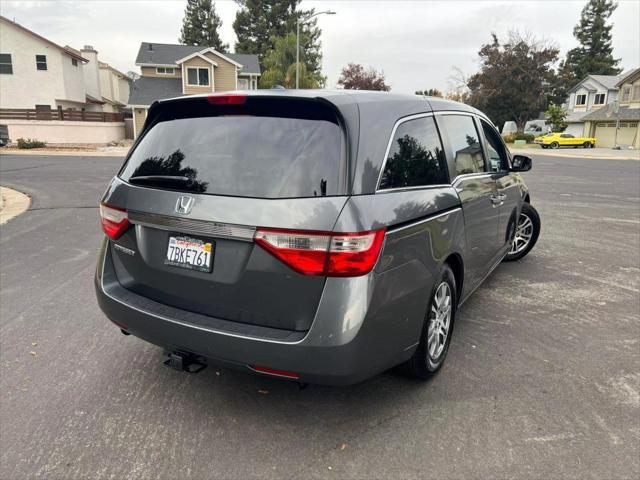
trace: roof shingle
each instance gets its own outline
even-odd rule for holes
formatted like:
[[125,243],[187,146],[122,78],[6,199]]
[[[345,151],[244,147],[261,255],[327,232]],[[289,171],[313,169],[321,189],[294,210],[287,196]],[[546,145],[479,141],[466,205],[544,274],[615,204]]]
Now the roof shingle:
[[139,78],[131,84],[130,94],[128,104],[131,105],[151,105],[154,101],[183,95],[182,94],[182,78],[143,77]]
[[[136,65],[146,64],[159,65],[174,65],[176,61],[197,52],[204,50],[209,47],[174,44],[163,44],[146,42],[142,42],[136,58]],[[249,54],[236,54],[219,52],[227,57],[243,66],[240,73],[251,74],[260,74],[260,68],[257,55]]]

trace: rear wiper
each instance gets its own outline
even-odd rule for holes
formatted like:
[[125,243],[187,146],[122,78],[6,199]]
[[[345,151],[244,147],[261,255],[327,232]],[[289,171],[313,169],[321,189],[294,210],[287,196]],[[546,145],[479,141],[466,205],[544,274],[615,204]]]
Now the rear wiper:
[[193,179],[185,176],[177,176],[155,175],[149,175],[147,176],[135,176],[129,178],[129,182],[135,184],[135,183],[146,184],[156,184],[160,183],[165,184],[176,184],[187,185],[193,183]]

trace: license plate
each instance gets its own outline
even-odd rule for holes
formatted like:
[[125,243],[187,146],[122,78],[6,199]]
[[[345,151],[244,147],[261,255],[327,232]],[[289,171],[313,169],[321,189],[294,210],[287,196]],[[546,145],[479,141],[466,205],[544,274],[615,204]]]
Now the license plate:
[[214,243],[195,238],[184,236],[177,236],[171,235],[169,238],[168,246],[164,264],[207,273],[212,271],[212,262],[214,251]]

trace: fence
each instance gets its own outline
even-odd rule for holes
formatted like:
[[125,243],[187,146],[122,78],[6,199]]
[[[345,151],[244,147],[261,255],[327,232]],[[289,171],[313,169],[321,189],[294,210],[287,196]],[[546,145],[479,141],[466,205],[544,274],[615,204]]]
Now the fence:
[[73,110],[63,110],[59,107],[57,110],[47,109],[0,109],[0,120],[5,119],[33,120],[56,121],[72,121],[95,122],[124,122],[124,113],[83,111]]

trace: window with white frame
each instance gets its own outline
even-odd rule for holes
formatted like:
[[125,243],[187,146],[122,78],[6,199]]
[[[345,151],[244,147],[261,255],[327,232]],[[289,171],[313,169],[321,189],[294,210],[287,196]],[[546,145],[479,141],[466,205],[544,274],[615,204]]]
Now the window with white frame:
[[194,86],[210,86],[209,72],[209,68],[203,67],[187,67],[187,85]]
[[597,93],[596,95],[595,93],[594,105],[604,105],[605,101],[605,93]]
[[237,83],[237,89],[240,90],[249,90],[249,79],[243,78],[238,78]]
[[633,86],[632,95],[632,100],[635,101],[640,101],[640,84],[638,84]]
[[578,106],[585,106],[586,104],[586,98],[587,98],[586,94],[577,94],[576,97],[575,105]]
[[166,75],[174,75],[175,73],[175,68],[169,67],[158,67],[156,68],[156,72],[157,74]]
[[631,93],[631,87],[632,86],[628,85],[627,86],[623,86],[622,91],[621,102],[628,102],[630,101]]

